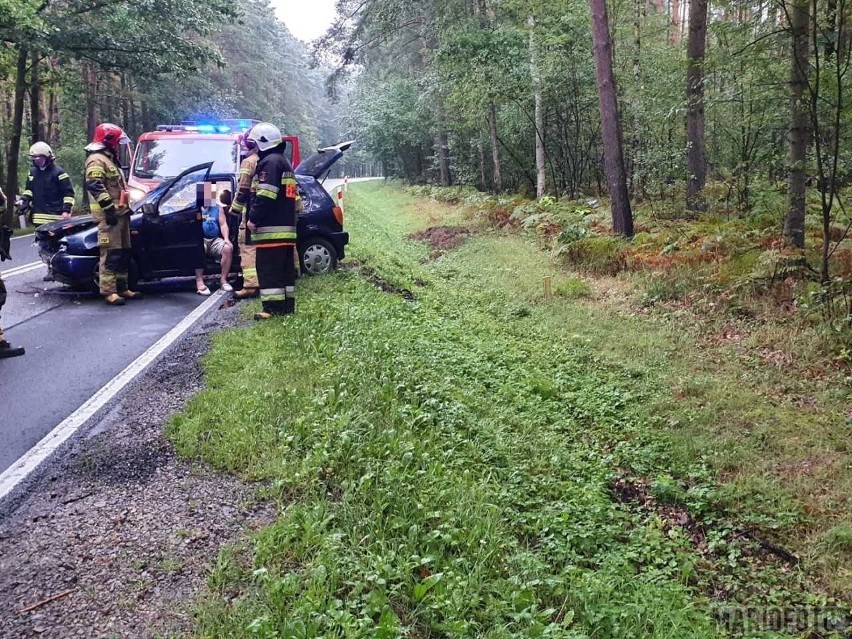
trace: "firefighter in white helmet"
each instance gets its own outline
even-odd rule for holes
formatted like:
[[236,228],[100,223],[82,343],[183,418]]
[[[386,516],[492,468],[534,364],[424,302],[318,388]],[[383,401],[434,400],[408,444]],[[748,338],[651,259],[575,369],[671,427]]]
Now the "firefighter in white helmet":
[[60,166],[55,163],[55,155],[51,147],[46,142],[36,142],[29,150],[31,165],[25,189],[21,195],[20,212],[29,215],[32,223],[36,226],[69,218],[74,204],[74,190],[68,173]]

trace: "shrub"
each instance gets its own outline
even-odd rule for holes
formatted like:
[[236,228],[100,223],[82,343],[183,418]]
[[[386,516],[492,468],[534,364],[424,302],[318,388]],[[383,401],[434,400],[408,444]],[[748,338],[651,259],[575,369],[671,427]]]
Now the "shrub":
[[591,297],[592,293],[592,289],[590,285],[581,279],[575,278],[572,278],[555,283],[554,291],[554,296],[567,299],[582,299]]
[[628,244],[622,239],[611,236],[591,236],[578,239],[562,246],[558,250],[558,255],[563,258],[569,263],[591,273],[602,275],[614,275],[626,269],[626,258],[625,254]]

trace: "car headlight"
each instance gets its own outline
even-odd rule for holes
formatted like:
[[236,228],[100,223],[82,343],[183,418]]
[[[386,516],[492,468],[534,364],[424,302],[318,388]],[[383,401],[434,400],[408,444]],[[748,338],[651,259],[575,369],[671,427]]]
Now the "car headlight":
[[131,206],[135,204],[144,198],[148,194],[145,190],[138,188],[134,187],[130,187],[128,190],[128,196],[129,202]]

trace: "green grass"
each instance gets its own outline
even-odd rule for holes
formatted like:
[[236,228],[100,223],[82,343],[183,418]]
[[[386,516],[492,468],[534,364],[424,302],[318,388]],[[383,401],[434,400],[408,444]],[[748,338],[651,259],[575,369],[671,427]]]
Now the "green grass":
[[[807,574],[755,553],[757,548],[737,535],[739,504],[747,503],[759,528],[790,531],[803,521],[800,502],[775,484],[719,486],[714,457],[772,450],[771,436],[740,442],[724,428],[702,440],[692,436],[727,393],[731,414],[769,410],[732,378],[719,390],[712,369],[688,379],[681,404],[672,401],[671,382],[695,363],[681,358],[688,338],[674,336],[640,318],[620,316],[589,300],[591,290],[521,238],[486,232],[432,261],[428,245],[404,238],[434,224],[466,223],[456,207],[430,205],[378,184],[351,188],[347,212],[353,269],[299,282],[298,316],[219,334],[204,363],[207,387],[167,429],[179,451],[251,480],[265,480],[264,493],[280,500],[279,520],[253,537],[248,549],[225,549],[215,565],[197,615],[196,637],[563,637],[693,639],[725,636],[713,622],[711,592],[724,604],[770,605],[814,603]],[[620,502],[610,489],[618,478],[648,482],[652,501]],[[672,519],[676,510],[703,522],[707,538],[698,545],[689,527]],[[837,553],[847,552],[848,528],[839,525],[825,543]],[[544,303],[542,278],[554,274],[554,300]]]
[[21,228],[13,228],[13,237],[30,234],[35,231],[35,227],[31,226]]

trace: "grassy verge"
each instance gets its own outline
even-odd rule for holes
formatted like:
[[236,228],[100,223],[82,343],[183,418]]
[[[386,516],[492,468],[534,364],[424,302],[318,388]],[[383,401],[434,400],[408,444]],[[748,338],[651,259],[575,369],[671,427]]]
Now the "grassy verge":
[[[218,335],[205,364],[208,386],[168,428],[179,450],[251,479],[265,480],[265,492],[281,500],[281,518],[254,538],[248,549],[223,551],[210,577],[210,591],[198,611],[197,637],[624,637],[695,638],[724,636],[713,611],[730,606],[825,605],[825,583],[844,595],[842,567],[821,570],[806,558],[804,569],[761,536],[768,530],[790,539],[809,517],[796,495],[771,481],[720,485],[717,458],[731,458],[731,469],[748,457],[724,427],[707,434],[708,449],[686,436],[708,425],[713,402],[699,400],[704,389],[726,382],[715,402],[732,393],[728,411],[772,409],[766,400],[721,370],[696,380],[684,375],[695,367],[686,336],[586,301],[591,287],[565,273],[556,273],[554,301],[542,302],[542,276],[554,273],[554,263],[522,238],[484,231],[446,253],[405,236],[438,225],[465,225],[461,209],[421,201],[381,185],[361,185],[351,190],[347,223],[353,238],[349,269],[329,277],[299,281],[299,316]],[[849,556],[841,527],[833,558]],[[672,386],[679,379],[685,386],[682,401],[673,401]],[[748,636],[776,637],[768,630]],[[754,509],[753,522],[739,517]]]
[[30,227],[18,228],[13,228],[13,238],[18,236],[31,234],[35,231],[35,227],[29,226]]

